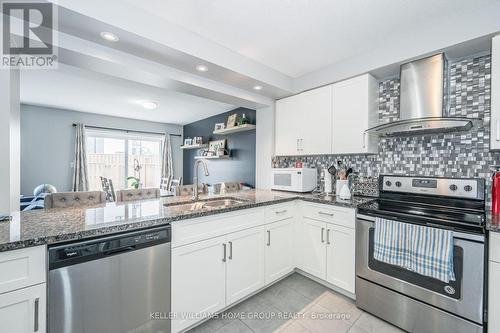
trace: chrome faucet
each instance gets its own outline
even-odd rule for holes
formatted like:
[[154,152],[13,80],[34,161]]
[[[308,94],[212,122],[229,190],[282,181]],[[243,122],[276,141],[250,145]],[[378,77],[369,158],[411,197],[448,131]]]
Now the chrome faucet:
[[208,167],[206,161],[203,159],[199,159],[195,161],[194,168],[193,187],[193,191],[192,200],[198,200],[198,165],[201,164],[203,165],[204,169],[205,176],[209,176]]

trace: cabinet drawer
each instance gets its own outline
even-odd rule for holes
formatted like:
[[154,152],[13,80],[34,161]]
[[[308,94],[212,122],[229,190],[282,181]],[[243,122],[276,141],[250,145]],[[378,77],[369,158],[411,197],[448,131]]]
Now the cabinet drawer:
[[489,256],[489,260],[494,261],[498,263],[500,263],[500,233],[492,232],[490,232]]
[[40,246],[3,252],[0,252],[0,294],[13,290],[26,287],[37,284],[42,283],[46,281],[46,246]]
[[326,205],[306,203],[302,205],[302,215],[309,218],[339,225],[350,228],[355,228],[355,210],[350,208],[338,207]]
[[265,213],[266,215],[266,223],[271,223],[288,219],[294,217],[295,209],[295,202],[290,203],[279,204],[266,207]]
[[256,226],[265,224],[264,208],[259,208],[253,209],[249,209],[223,214],[219,214],[207,217],[190,219],[172,223],[172,247],[175,247],[223,235]]

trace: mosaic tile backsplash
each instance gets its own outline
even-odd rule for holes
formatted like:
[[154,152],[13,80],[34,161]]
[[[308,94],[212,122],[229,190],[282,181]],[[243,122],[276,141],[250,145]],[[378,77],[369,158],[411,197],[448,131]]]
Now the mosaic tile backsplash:
[[[339,160],[351,167],[363,177],[376,177],[380,174],[397,174],[454,177],[480,177],[486,179],[487,207],[491,205],[490,191],[491,179],[490,165],[500,164],[500,153],[489,152],[490,129],[491,55],[484,55],[448,64],[447,69],[448,78],[447,83],[448,92],[445,97],[445,113],[450,116],[480,118],[484,121],[480,125],[467,132],[422,135],[418,136],[380,138],[377,155],[335,155],[303,156],[299,158],[306,165],[315,166],[320,170],[331,165]],[[399,79],[390,79],[379,83],[379,123],[397,120],[399,116]],[[272,161],[273,167],[292,167],[298,158],[292,157],[274,157]]]

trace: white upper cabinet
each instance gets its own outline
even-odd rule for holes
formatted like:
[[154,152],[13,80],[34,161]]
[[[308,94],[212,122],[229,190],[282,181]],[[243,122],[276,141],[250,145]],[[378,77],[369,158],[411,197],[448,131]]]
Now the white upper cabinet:
[[492,65],[491,72],[491,120],[490,122],[491,130],[490,149],[495,150],[500,150],[500,34],[492,39]]
[[300,100],[302,120],[300,126],[300,142],[299,140],[300,153],[304,155],[327,154],[331,152],[331,142],[332,130],[331,126],[332,116],[332,85],[327,86],[305,92],[299,95]]
[[365,74],[354,78],[337,83],[333,85],[333,112],[332,149],[333,153],[338,154],[377,153],[378,138],[376,136],[365,134],[365,130],[378,124],[378,82],[370,74]]
[[300,140],[301,115],[300,108],[300,95],[296,95],[276,101],[276,113],[275,134],[276,138],[275,143],[275,150],[277,155],[299,155],[301,154],[299,146]]
[[366,129],[378,125],[378,81],[369,74],[365,74],[351,79],[308,91],[276,101],[276,141],[275,151],[277,156],[296,155],[343,154],[377,153],[378,140],[376,136],[365,134]]
[[276,101],[276,141],[275,150],[277,155],[300,155],[327,154],[331,153],[331,147],[332,91],[331,85],[309,91]]

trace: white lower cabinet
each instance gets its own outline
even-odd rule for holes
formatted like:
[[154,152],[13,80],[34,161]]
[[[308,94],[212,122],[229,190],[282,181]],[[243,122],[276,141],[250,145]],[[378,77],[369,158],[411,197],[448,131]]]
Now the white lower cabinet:
[[301,258],[301,269],[310,274],[322,279],[326,279],[326,246],[325,239],[326,223],[305,217],[302,219],[302,225],[300,237],[302,253]]
[[202,318],[193,317],[189,318],[188,316],[192,315],[216,312],[225,307],[225,297],[226,275],[223,249],[225,242],[226,236],[222,236],[172,249],[172,279],[171,283],[172,297],[171,295],[173,312],[177,317],[172,320],[172,331],[177,332],[197,322]]
[[46,283],[37,285],[5,293],[0,295],[0,332],[19,333],[37,332],[42,333],[46,332]]
[[330,283],[339,287],[349,292],[354,294],[355,290],[355,230],[348,228],[331,224],[327,224],[327,265],[327,273],[326,280]]
[[262,245],[264,242],[264,227],[260,226],[227,235],[226,295],[226,304],[229,305],[259,289],[264,286],[264,248]]
[[176,317],[172,321],[172,332],[178,332],[194,324],[207,316],[216,312],[259,289],[264,286],[264,226],[258,226],[207,240],[178,247],[172,249],[172,311]]
[[292,217],[281,221],[276,222],[266,225],[265,267],[265,283],[268,284],[280,278],[293,271],[294,267],[293,257],[294,249],[294,244],[293,240],[294,236],[294,219]]
[[[303,213],[313,216],[318,216],[318,218],[313,218],[303,215],[299,234],[296,239],[300,240],[301,256],[299,267],[304,271],[314,276],[324,280],[354,295],[355,288],[355,214],[350,214],[344,209],[338,212],[336,211],[325,213],[326,208],[332,210],[331,206],[323,207],[320,205],[308,205],[302,209]],[[311,210],[318,210],[317,215]],[[342,218],[336,217],[338,214]],[[325,222],[330,220],[334,222]]]
[[500,332],[500,286],[497,281],[500,281],[500,263],[491,261],[489,263],[489,280],[488,297],[489,301],[488,306],[488,333]]
[[[195,220],[191,223],[174,225],[173,232],[180,230],[172,250],[172,312],[176,317],[172,321],[172,332],[176,333],[185,330],[210,315],[214,314],[290,273],[297,267],[310,274],[354,294],[354,235],[355,215],[353,210],[325,205],[305,204],[298,217],[297,202],[292,203],[280,204],[239,214],[233,214],[219,217],[221,225],[213,218]],[[234,225],[239,225],[241,229],[235,230]],[[219,228],[217,234],[213,228]]]
[[500,332],[500,286],[497,281],[500,281],[500,233],[490,232],[489,235],[489,248],[488,291],[488,333]]

